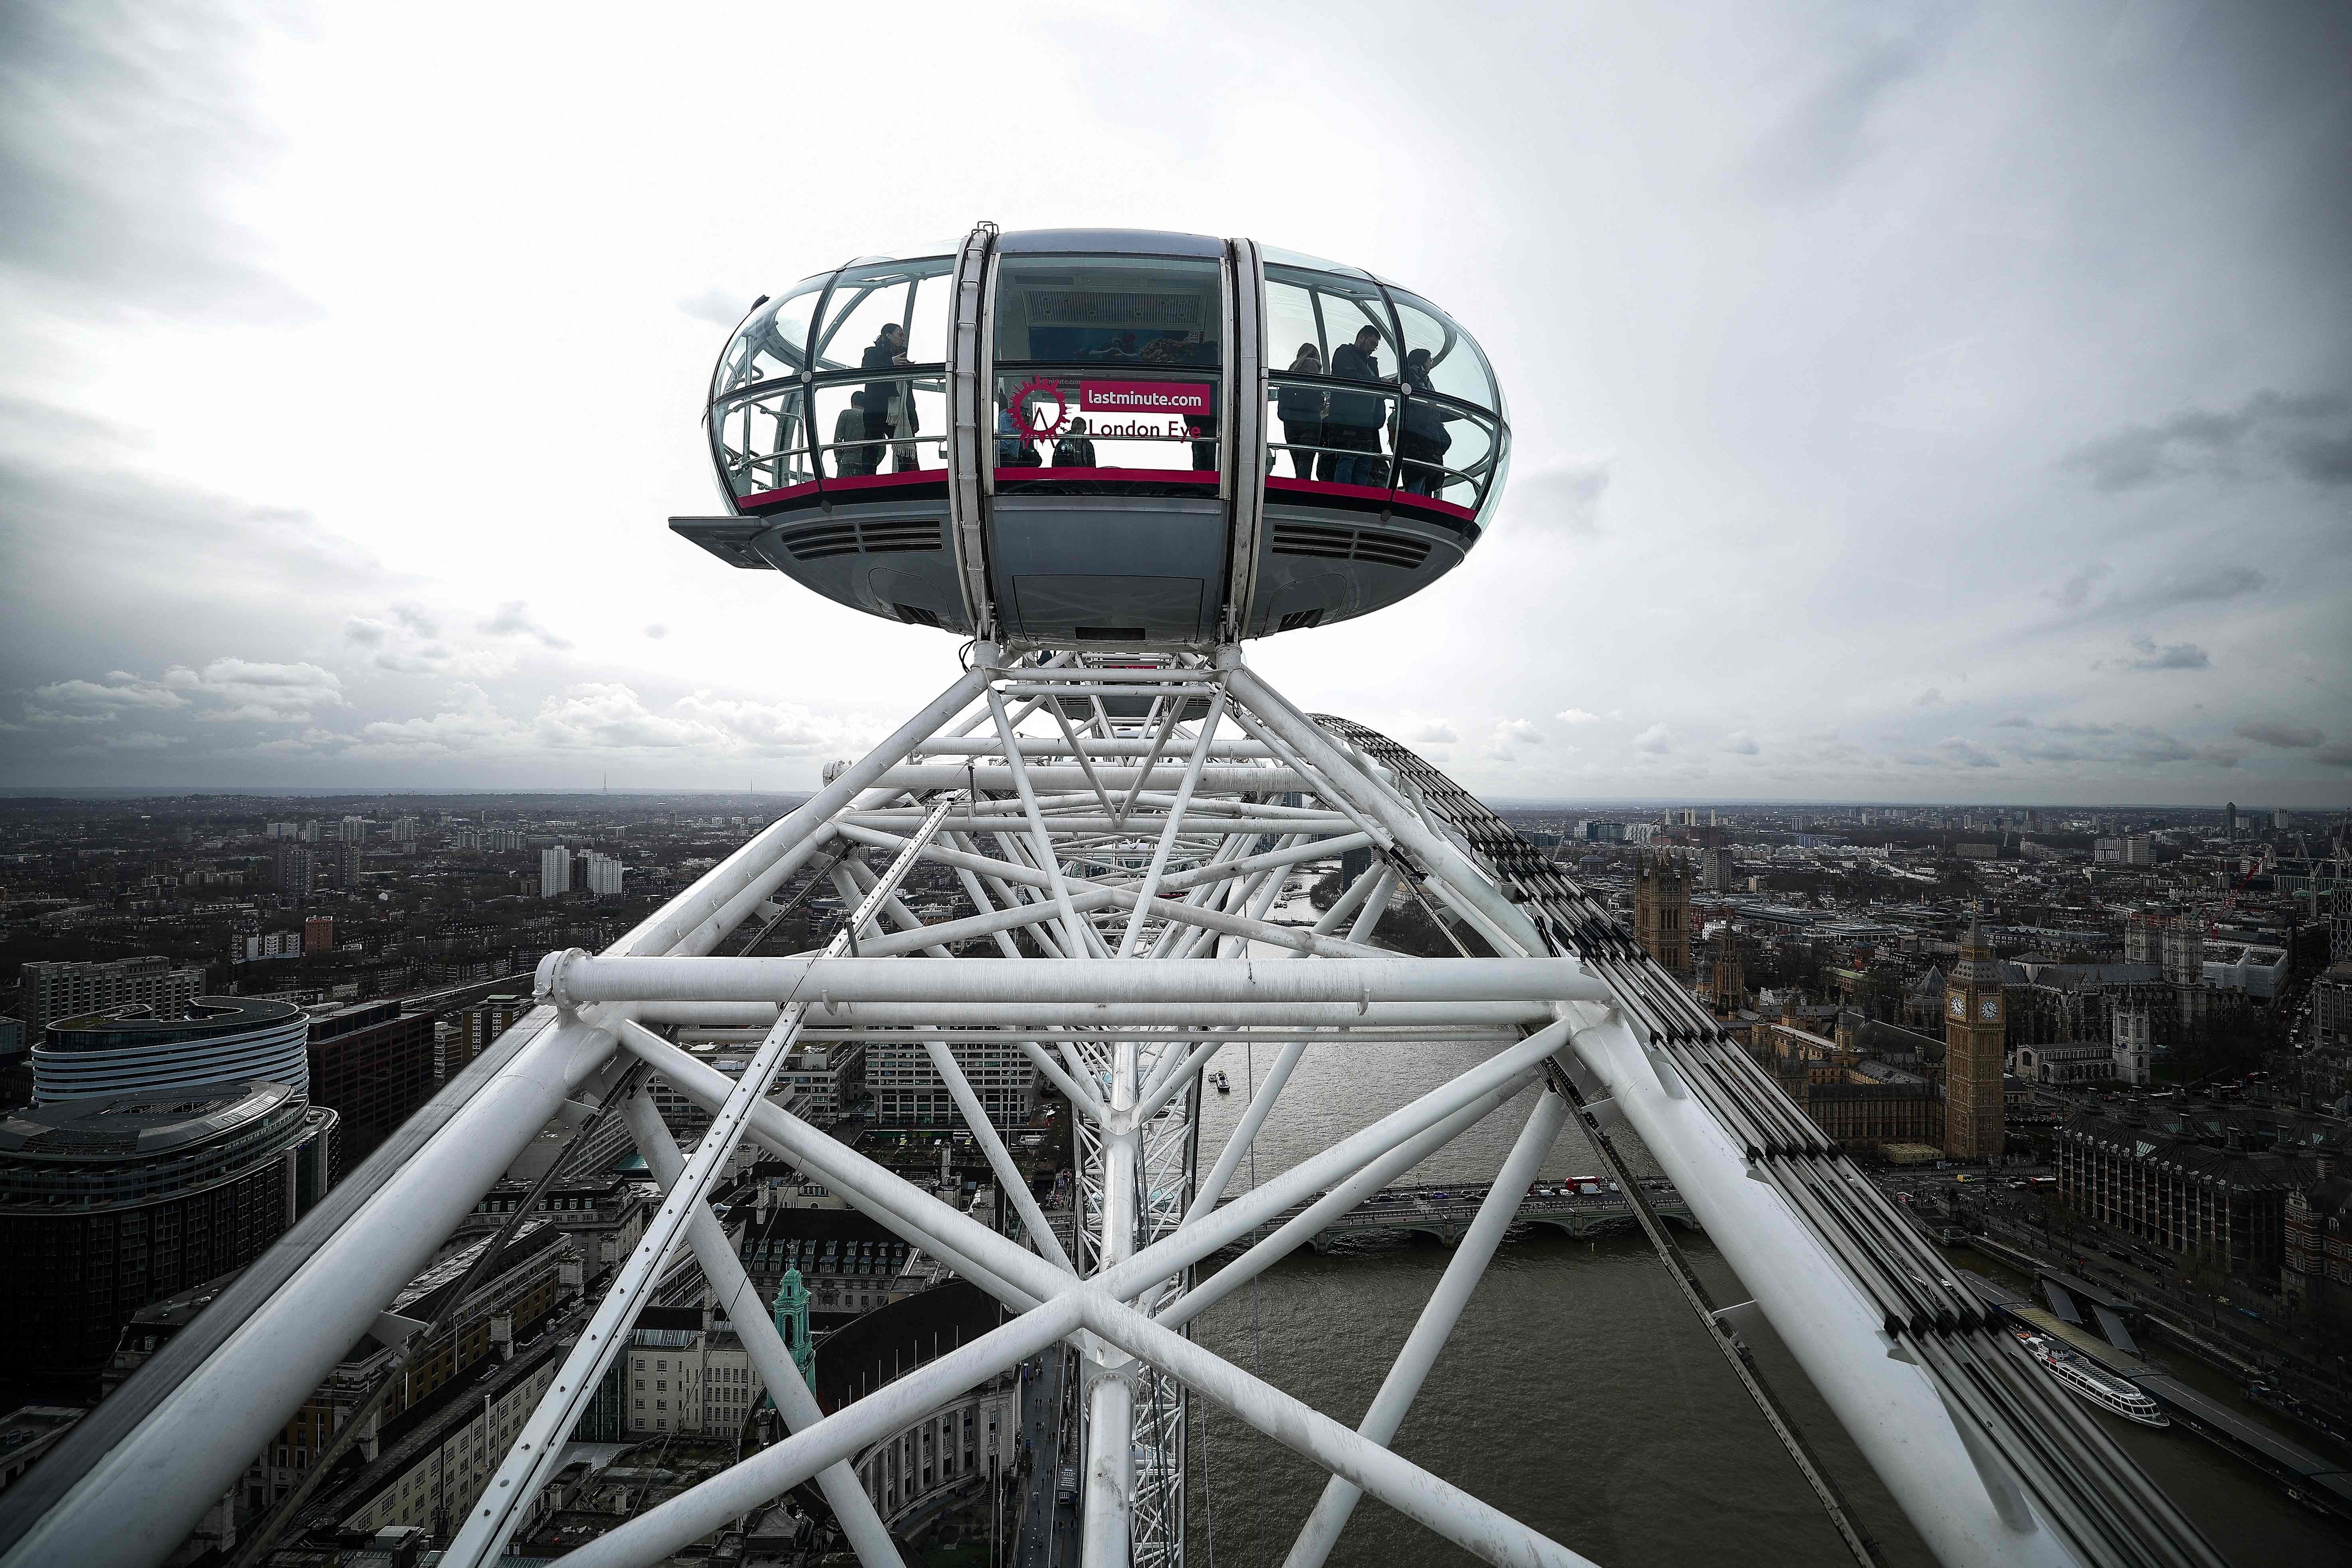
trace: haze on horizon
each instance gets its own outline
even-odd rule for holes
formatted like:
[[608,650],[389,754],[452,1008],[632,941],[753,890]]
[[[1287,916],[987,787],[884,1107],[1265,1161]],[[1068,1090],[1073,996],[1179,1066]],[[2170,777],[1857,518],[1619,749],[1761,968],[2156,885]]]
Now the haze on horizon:
[[856,11],[27,5],[0,23],[0,787],[307,788],[804,790],[948,682],[954,642],[835,608],[770,574],[727,571],[663,524],[716,503],[696,417],[713,354],[751,299],[859,252],[916,253],[970,228],[1105,224],[1243,235],[1371,268],[1439,300],[1483,338],[1509,396],[1518,451],[1498,521],[1465,568],[1405,605],[1354,624],[1253,644],[1252,659],[1298,702],[1381,727],[1499,799],[2343,805],[2352,785],[2352,10],[2319,5],[1528,5],[1455,12],[1380,3],[1337,7],[895,7],[886,33]]

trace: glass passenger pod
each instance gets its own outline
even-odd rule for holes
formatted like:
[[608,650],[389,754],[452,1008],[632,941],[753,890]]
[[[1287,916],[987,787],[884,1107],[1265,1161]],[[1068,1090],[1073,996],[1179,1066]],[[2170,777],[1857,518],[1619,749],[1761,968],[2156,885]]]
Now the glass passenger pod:
[[948,537],[946,360],[952,256],[908,259],[866,258],[805,281],[753,313],[723,356],[714,384],[709,425],[715,458],[737,513],[773,522],[750,547],[769,563],[826,596],[904,622],[969,631]]
[[1475,339],[1431,302],[1360,271],[1267,247],[1264,248],[1267,470],[1255,586],[1244,634],[1255,637],[1349,618],[1404,598],[1461,563],[1500,492],[1509,436],[1499,389]]
[[1123,231],[1037,231],[1001,237],[990,291],[993,426],[982,461],[987,474],[991,589],[1004,636],[1013,643],[1129,646],[1201,645],[1215,640],[1227,568],[1229,292],[1223,241],[1189,235]]

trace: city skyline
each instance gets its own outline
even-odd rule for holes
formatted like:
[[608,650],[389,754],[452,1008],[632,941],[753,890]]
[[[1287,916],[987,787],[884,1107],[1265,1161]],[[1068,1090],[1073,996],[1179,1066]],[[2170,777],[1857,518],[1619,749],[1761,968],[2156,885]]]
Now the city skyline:
[[[872,196],[767,198],[709,148],[708,61],[747,47],[805,63],[791,99],[816,158],[857,124],[855,19],[703,12],[653,29],[549,29],[520,16],[467,16],[463,50],[408,14],[34,13],[20,22],[1,133],[26,215],[0,242],[5,560],[0,784],[530,790],[608,772],[622,787],[721,790],[753,765],[777,794],[807,789],[953,673],[948,637],[857,619],[770,577],[728,573],[668,533],[662,519],[713,505],[693,412],[721,334],[754,297],[876,244],[909,250],[970,226],[1136,222],[1237,235],[1352,259],[1445,297],[1492,353],[1520,447],[1491,541],[1446,582],[1377,618],[1253,645],[1252,660],[1306,700],[1392,732],[1486,794],[1524,799],[2341,805],[2351,795],[2352,381],[2343,205],[2322,195],[2348,148],[2341,17],[2277,9],[1759,10],[1713,20],[1572,8],[1489,12],[1401,57],[1381,41],[1411,15],[1373,6],[1358,35],[1264,16],[1057,14],[1011,24],[940,10],[896,43],[890,73],[919,102],[981,66],[1007,103],[1054,100],[1067,163],[990,159],[950,183],[880,156]],[[1303,178],[1290,147],[1346,147],[1333,177]]]

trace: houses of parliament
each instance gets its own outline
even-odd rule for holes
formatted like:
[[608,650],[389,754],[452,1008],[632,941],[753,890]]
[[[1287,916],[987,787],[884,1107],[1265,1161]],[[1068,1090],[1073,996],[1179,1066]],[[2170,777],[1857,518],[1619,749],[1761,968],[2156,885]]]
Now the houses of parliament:
[[1861,1154],[1996,1161],[2005,1153],[2004,1002],[2001,968],[1973,918],[1949,973],[1941,976],[1940,1037],[1872,1018],[1835,1003],[1809,1005],[1794,989],[1783,994],[1778,1018],[1749,1013],[1738,939],[1727,921],[1706,943],[1705,974],[1698,973],[1688,862],[1675,857],[1644,856],[1633,871],[1636,938],[1654,959],[1700,994],[1727,1032],[1776,1076],[1827,1137]]

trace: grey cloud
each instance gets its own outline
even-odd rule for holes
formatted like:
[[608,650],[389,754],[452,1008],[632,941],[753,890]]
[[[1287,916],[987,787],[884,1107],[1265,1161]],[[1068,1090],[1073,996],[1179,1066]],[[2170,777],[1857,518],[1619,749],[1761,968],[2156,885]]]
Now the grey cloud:
[[380,646],[389,635],[389,628],[380,622],[359,616],[346,617],[343,627],[343,635],[349,640],[371,647]]
[[1758,754],[1760,748],[1754,737],[1744,732],[1736,732],[1728,738],[1724,749],[1727,752],[1750,756]]
[[646,625],[644,628],[644,634],[646,637],[656,640],[664,638],[667,636],[668,628],[664,624],[655,623]]
[[2032,719],[2022,716],[2011,716],[1995,721],[1994,728],[2009,728],[2030,729],[2034,727],[2034,722]]
[[723,329],[732,329],[741,322],[749,311],[753,296],[719,288],[713,288],[698,294],[676,300],[676,307],[681,313],[692,319],[710,323]]
[[2263,587],[2268,580],[2263,573],[2243,565],[2227,565],[2209,569],[2179,571],[2130,599],[2133,605],[2158,607],[2187,604],[2225,601]]
[[569,649],[572,643],[542,626],[529,614],[527,601],[515,600],[504,603],[493,616],[480,623],[479,630],[496,635],[519,635],[532,637],[552,650]]
[[2081,606],[2087,599],[2093,584],[2112,570],[2105,562],[2095,562],[2086,564],[2068,577],[2053,595],[2062,606],[2073,608]]
[[1667,726],[1662,722],[1652,726],[1634,737],[1633,743],[1635,750],[1653,754],[1664,754],[1671,751],[1671,734]]
[[395,619],[421,637],[430,637],[437,636],[439,632],[437,621],[425,606],[412,602],[394,603],[390,609]]
[[1598,509],[1612,479],[1609,465],[1603,461],[1567,462],[1521,476],[1514,475],[1501,504],[1516,517],[1527,518],[1536,527],[1573,535],[1591,535],[1599,531]]
[[2237,766],[2239,753],[2219,746],[2191,746],[2170,734],[2147,726],[2137,726],[2131,731],[2117,749],[2122,759],[2137,763],[2150,764],[2196,761],[2224,769]]
[[2313,761],[2330,767],[2352,768],[2352,744],[2334,743],[2317,748],[2310,753]]
[[79,679],[49,683],[34,689],[33,699],[54,709],[77,709],[106,715],[128,709],[168,710],[190,707],[190,699],[168,685],[145,681],[125,671],[110,671],[100,683]]
[[2131,638],[2131,647],[2137,651],[2137,657],[2120,661],[2123,668],[2148,671],[2208,668],[2210,665],[2210,656],[2202,647],[2193,643],[2186,642],[2158,646],[2149,637],[2142,636]]
[[2238,724],[2232,731],[2236,736],[2276,747],[2296,749],[2308,749],[2319,746],[2326,737],[2320,730],[2295,726],[2271,721],[2249,721]]
[[1763,187],[1780,195],[1808,195],[1834,185],[1867,156],[1869,122],[1893,91],[1917,73],[1925,57],[1924,38],[1915,36],[1872,41],[1861,47],[1843,67],[1810,92],[1774,132],[1762,141],[1751,165]]
[[2098,753],[2082,746],[2061,742],[2033,742],[2030,743],[2011,743],[2005,748],[2013,755],[2028,761],[2053,763],[2064,763],[2099,760]]
[[2306,435],[2290,438],[2284,446],[2284,456],[2290,468],[2301,478],[2316,485],[2334,486],[2352,483],[2352,433],[2333,438],[2318,435]]
[[268,267],[265,243],[233,215],[236,193],[275,156],[278,137],[264,121],[243,71],[264,33],[249,8],[189,5],[139,5],[94,0],[86,4],[0,6],[0,208],[11,216],[0,231],[0,264],[43,282],[69,308],[97,315],[137,308],[272,324],[312,317],[317,308]]
[[[2283,468],[2310,482],[2325,485],[2352,483],[2352,431],[2335,422],[2347,411],[2347,398],[2326,393],[2289,396],[2263,389],[2236,409],[2219,413],[2190,407],[2155,425],[2133,424],[2075,447],[2062,459],[2063,466],[2085,473],[2095,489],[2118,493],[2200,474],[2231,479]],[[2324,420],[2334,426],[2326,431],[2312,428]]]
[[2054,733],[2081,736],[2103,736],[2114,733],[2114,726],[2095,723],[2074,721],[2062,721],[2044,725],[2044,729]]

